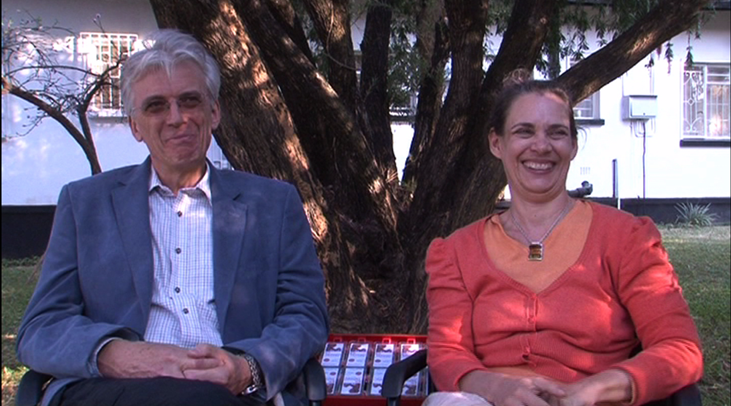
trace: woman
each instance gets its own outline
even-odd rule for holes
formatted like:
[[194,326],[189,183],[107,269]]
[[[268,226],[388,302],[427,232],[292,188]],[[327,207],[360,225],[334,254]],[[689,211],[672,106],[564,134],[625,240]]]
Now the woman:
[[[568,95],[553,83],[528,80],[507,85],[496,102],[489,139],[490,152],[502,161],[511,194],[511,208],[460,229],[447,238],[434,240],[427,254],[429,321],[429,365],[432,378],[440,391],[430,396],[424,405],[593,405],[599,403],[641,404],[664,397],[701,378],[702,358],[698,334],[656,227],[649,218],[638,218],[610,207],[571,198],[565,190],[570,163],[577,153],[577,132]],[[645,350],[631,358],[631,354],[639,344]]]

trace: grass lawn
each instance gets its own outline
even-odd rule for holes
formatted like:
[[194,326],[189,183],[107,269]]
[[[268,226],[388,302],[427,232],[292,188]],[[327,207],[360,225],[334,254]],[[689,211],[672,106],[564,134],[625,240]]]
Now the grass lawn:
[[[705,370],[701,385],[704,405],[709,406],[731,405],[731,350],[729,337],[731,326],[731,227],[686,228],[661,227],[665,245],[678,274],[687,300],[697,324],[703,343],[705,363]],[[11,261],[2,260],[2,405],[12,405],[16,385],[26,368],[19,364],[15,357],[15,336],[20,319],[36,282],[32,276],[35,260]]]
[[720,227],[690,228],[661,228],[665,246],[678,275],[686,298],[696,322],[703,345],[704,355],[704,376],[701,383],[704,405],[731,405],[731,348],[730,344],[731,314],[731,249],[730,226]]

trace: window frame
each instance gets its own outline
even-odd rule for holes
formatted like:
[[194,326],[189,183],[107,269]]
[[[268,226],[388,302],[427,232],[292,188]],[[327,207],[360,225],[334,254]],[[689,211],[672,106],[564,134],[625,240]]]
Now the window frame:
[[[139,35],[132,33],[110,33],[85,31],[78,34],[77,38],[78,44],[77,48],[85,68],[98,75],[121,58],[125,58],[134,52],[140,40]],[[125,115],[121,98],[121,91],[119,87],[121,78],[121,66],[110,72],[111,84],[106,84],[99,89],[90,103],[88,112],[90,117],[124,117]],[[93,81],[95,77],[89,76],[84,80]]]
[[[577,125],[598,125],[600,126],[605,124],[605,120],[601,118],[600,94],[601,90],[600,89],[590,95],[586,98],[579,101],[573,106],[572,110],[574,114],[574,118]],[[577,107],[588,101],[591,103],[591,108],[589,116],[578,116],[576,111],[582,111],[583,107]],[[568,56],[564,58],[565,67],[564,72],[576,64],[581,60]]]
[[[702,147],[711,146],[731,146],[731,130],[727,134],[713,135],[709,134],[709,122],[714,121],[709,118],[709,110],[713,115],[713,110],[721,110],[720,120],[722,126],[725,120],[725,126],[728,132],[731,121],[729,114],[731,110],[731,101],[729,97],[731,90],[731,62],[695,62],[689,67],[683,66],[680,83],[681,100],[680,107],[681,111],[680,140],[680,145],[690,147],[698,146]],[[695,92],[688,88],[690,80],[687,72],[701,72],[703,79],[701,93]],[[708,84],[721,86],[720,94],[721,100],[718,106],[709,107]],[[689,123],[688,113],[702,114],[702,134],[698,130],[692,131],[697,124]],[[703,106],[699,109],[689,107],[689,94],[702,94]],[[724,73],[713,73],[709,76],[719,76],[726,79],[718,82],[709,81],[708,68],[725,69]],[[722,87],[726,88],[725,93]],[[698,97],[694,104],[697,104]]]

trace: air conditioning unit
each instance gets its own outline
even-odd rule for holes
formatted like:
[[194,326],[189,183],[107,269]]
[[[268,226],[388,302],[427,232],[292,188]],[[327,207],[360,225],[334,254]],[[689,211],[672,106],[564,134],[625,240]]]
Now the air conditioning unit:
[[622,118],[625,120],[646,120],[655,118],[657,114],[657,95],[630,95],[628,96],[623,96],[622,103]]

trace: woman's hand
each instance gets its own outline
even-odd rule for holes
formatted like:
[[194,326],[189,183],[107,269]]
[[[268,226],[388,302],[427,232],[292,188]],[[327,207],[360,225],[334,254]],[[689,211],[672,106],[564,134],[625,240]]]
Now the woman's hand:
[[623,371],[615,369],[611,369],[583,379],[574,383],[563,385],[565,396],[553,397],[549,399],[549,403],[553,406],[592,406],[599,403],[612,403],[629,402],[632,397],[632,380],[630,376]]
[[519,376],[483,371],[473,371],[463,377],[460,381],[460,390],[477,394],[481,396],[496,406],[549,406],[549,400],[563,398],[566,394],[559,384],[543,377]]

